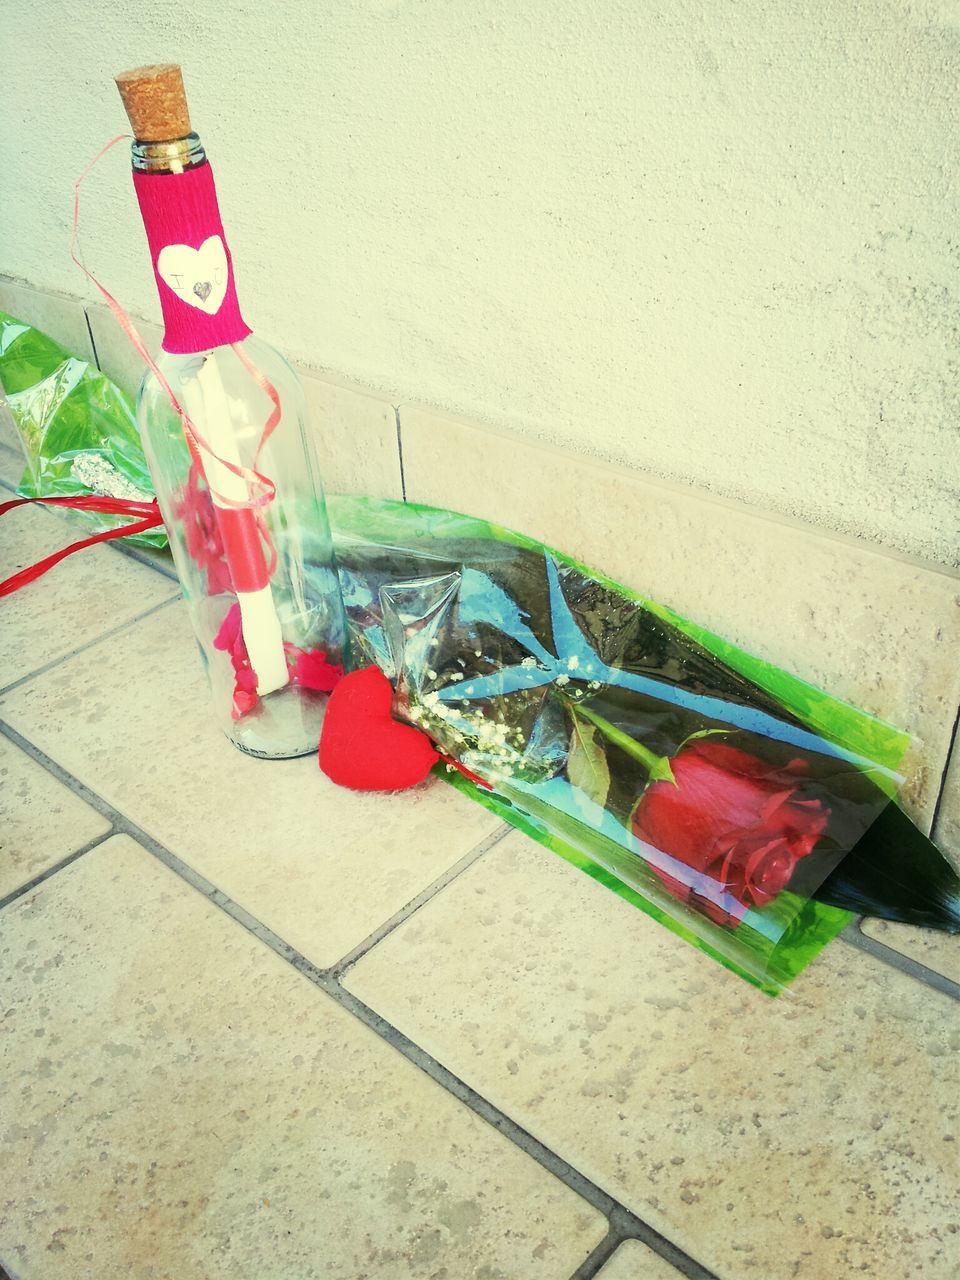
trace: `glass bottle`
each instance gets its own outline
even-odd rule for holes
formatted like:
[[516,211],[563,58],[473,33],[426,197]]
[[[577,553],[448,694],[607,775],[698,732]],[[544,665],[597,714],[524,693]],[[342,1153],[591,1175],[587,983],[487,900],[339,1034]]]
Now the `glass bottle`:
[[[150,369],[139,387],[137,418],[171,548],[223,730],[240,750],[259,757],[286,758],[316,750],[326,696],[343,670],[346,628],[325,501],[299,379],[277,351],[253,336],[241,315],[209,165],[198,135],[191,130],[178,67],[141,68],[116,78],[134,128],[133,171],[164,315],[165,333],[157,366],[170,392]],[[172,404],[170,391],[191,420],[192,432]]]

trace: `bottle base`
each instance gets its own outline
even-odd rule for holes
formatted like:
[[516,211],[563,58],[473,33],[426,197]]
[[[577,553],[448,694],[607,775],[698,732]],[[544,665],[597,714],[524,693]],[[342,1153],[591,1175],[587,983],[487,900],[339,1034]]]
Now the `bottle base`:
[[275,760],[280,760],[298,758],[314,754],[318,749],[319,741],[303,749],[293,749],[280,751],[272,750],[260,750],[236,740],[232,735],[227,734],[230,741],[241,753],[260,759]]
[[292,759],[317,752],[327,695],[297,686],[289,685],[262,698],[254,710],[232,723],[225,733],[234,746],[243,753],[261,759]]

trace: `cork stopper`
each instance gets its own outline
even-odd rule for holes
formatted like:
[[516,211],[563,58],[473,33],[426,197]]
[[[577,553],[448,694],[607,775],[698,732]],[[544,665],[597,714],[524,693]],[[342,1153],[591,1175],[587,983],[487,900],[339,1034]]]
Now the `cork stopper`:
[[119,73],[115,78],[136,140],[142,142],[162,142],[182,138],[191,133],[191,126],[180,66],[176,64],[160,64],[140,67]]

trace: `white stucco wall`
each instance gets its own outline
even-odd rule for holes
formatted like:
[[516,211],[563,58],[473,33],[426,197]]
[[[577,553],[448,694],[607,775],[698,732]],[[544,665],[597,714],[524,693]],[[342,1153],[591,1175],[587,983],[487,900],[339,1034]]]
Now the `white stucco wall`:
[[[166,0],[5,3],[0,273],[92,298],[66,254],[74,175],[125,122],[110,74],[143,61],[182,61],[196,123],[213,157],[248,320],[289,354],[405,400],[416,400],[948,563],[957,558],[958,346],[960,4],[952,0],[592,0],[390,0],[265,3]],[[132,311],[157,313],[122,146],[104,161],[84,191],[83,238],[87,261]]]

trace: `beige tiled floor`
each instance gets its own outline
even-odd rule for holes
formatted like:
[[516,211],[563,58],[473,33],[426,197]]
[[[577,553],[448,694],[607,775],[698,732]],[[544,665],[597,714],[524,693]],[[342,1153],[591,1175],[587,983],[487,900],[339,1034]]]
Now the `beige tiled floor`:
[[108,830],[111,824],[49,773],[6,739],[0,736],[0,900]]
[[[400,806],[392,796],[338,791],[319,771],[314,757],[268,763],[241,754],[211,728],[206,688],[185,610],[179,604],[147,618],[0,699],[0,716],[208,879],[317,965],[331,966],[498,827],[498,820],[449,787],[425,785],[406,795]],[[137,698],[130,700],[130,681],[136,680]]]
[[[362,796],[329,786],[311,758],[270,764],[239,755],[214,729],[188,621],[169,580],[102,547],[59,569],[0,612],[0,635],[20,661],[24,679],[0,698],[0,841],[15,841],[15,858],[0,850],[0,897],[51,873],[0,909],[0,1262],[16,1280],[474,1280],[753,1280],[954,1280],[957,1225],[958,1002],[844,941],[834,943],[779,1002],[764,998],[607,891],[436,780],[402,796]],[[55,517],[35,511],[21,527],[20,559],[42,554]],[[905,929],[882,939],[933,964],[926,936]],[[69,784],[73,778],[115,811],[118,836]],[[654,1230],[670,1260],[632,1236]],[[941,973],[954,941],[938,939]]]
[[266,1278],[293,1280],[521,1275],[536,1280],[569,1275],[606,1233],[602,1216],[126,837],[112,839],[6,910],[0,951],[0,996],[6,1016],[2,1041],[0,1256],[24,1280]]
[[[0,438],[0,482],[12,489],[20,483],[24,468],[23,462],[18,452],[7,445]],[[10,492],[5,492],[0,487],[0,501],[5,501],[14,495]]]
[[[346,978],[347,987],[603,1188],[720,1276],[806,1277],[955,1278],[957,1257],[951,1243],[959,1195],[960,1024],[957,1003],[842,943],[833,944],[777,1003],[754,992],[574,869],[516,832],[503,841],[366,956]],[[430,975],[415,987],[395,982],[398,970]]]

